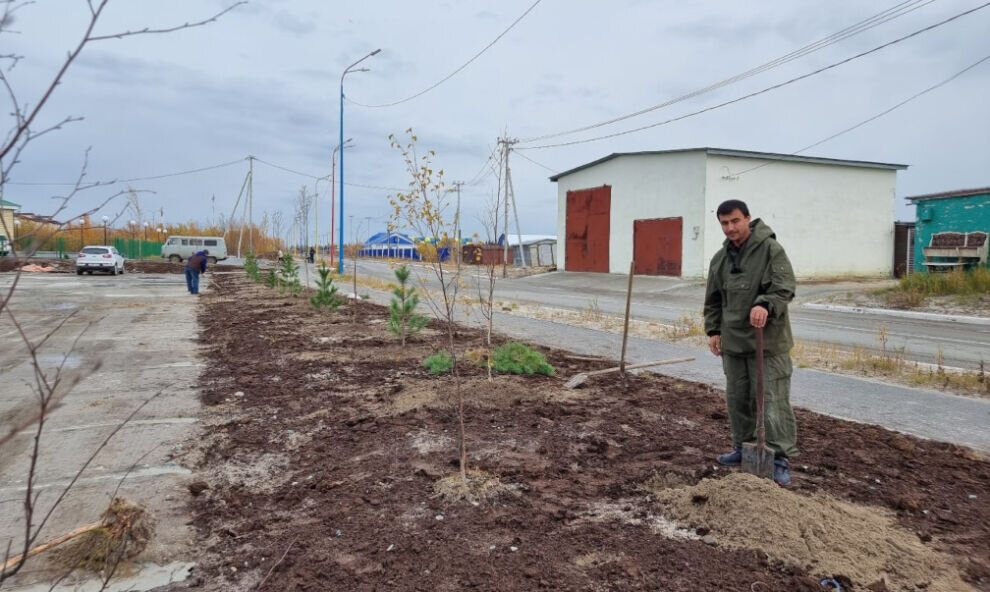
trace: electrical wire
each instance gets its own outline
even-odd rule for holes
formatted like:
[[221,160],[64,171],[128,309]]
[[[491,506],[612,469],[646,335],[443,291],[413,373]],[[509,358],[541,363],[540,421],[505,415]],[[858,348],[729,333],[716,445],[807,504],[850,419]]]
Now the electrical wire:
[[[955,80],[967,72],[990,60],[989,54],[947,78],[925,89],[870,117],[814,143],[804,147],[790,154],[790,156],[795,156],[863,126],[884,116],[909,103]],[[772,161],[732,174],[736,177],[754,171],[780,161]]]
[[[262,164],[287,172],[311,179],[315,180],[326,179],[328,175],[318,176],[302,172],[292,169],[261,159],[257,157],[253,157],[254,160]],[[352,183],[345,182],[344,185],[347,186],[371,189],[391,191],[406,191],[402,188],[400,188]]]
[[388,103],[378,104],[363,104],[345,97],[347,101],[356,105],[369,108],[379,108],[395,106],[409,101],[423,95],[436,88],[459,73],[493,46],[532,11],[543,0],[536,0],[533,4],[514,21],[492,41],[462,65],[440,80],[432,85],[419,92],[400,100]]
[[530,162],[551,172],[555,174],[561,172],[538,162],[522,153],[517,153],[517,155]]
[[492,149],[485,161],[477,173],[465,184],[471,186],[478,184],[492,174],[495,171],[489,166],[499,147],[496,144]]
[[756,67],[705,87],[679,96],[659,104],[624,115],[585,126],[554,133],[522,139],[519,143],[527,143],[539,141],[590,130],[633,118],[710,92],[746,79],[790,62],[907,14],[934,2],[936,0],[907,0],[861,21],[796,50]]
[[[242,163],[248,158],[242,158],[237,160],[210,166],[194,169],[158,175],[125,179],[118,179],[99,184],[108,185],[153,180],[188,175],[226,167],[236,164]],[[32,186],[75,186],[77,183],[53,182],[8,182],[7,184],[13,185]]]
[[814,76],[917,36],[990,6],[990,1],[965,11],[896,39],[850,57],[752,93],[708,107],[656,123],[601,136],[567,142],[514,148],[515,151],[553,148],[581,144],[617,137],[657,127],[685,119],[743,101],[766,93]]

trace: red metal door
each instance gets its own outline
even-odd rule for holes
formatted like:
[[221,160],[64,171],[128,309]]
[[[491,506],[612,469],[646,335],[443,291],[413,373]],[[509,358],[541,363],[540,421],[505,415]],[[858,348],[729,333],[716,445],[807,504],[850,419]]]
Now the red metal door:
[[681,217],[638,220],[634,220],[633,252],[636,274],[649,275],[681,276],[682,248],[682,234],[683,222]]
[[603,187],[568,192],[566,198],[565,268],[570,271],[609,272],[610,205],[611,189],[609,185]]

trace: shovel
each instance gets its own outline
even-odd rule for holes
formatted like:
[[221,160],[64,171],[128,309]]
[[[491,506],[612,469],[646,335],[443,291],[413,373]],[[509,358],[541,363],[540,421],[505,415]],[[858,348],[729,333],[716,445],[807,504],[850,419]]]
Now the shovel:
[[639,369],[653,366],[670,364],[686,362],[696,360],[693,356],[680,358],[669,359],[626,365],[600,370],[577,374],[568,380],[563,386],[568,389],[575,389],[585,384],[590,377],[605,374],[627,370]]
[[757,439],[756,443],[744,443],[742,450],[742,464],[741,469],[745,472],[761,477],[773,479],[774,453],[766,444],[765,433],[764,386],[764,363],[763,340],[763,328],[756,327],[756,382],[757,388],[756,397]]

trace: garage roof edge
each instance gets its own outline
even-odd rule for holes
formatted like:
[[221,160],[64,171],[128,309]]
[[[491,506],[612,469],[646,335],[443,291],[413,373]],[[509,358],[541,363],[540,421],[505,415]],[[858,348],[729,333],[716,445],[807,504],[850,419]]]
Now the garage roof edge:
[[886,163],[870,161],[851,160],[778,153],[763,152],[706,147],[698,148],[613,153],[601,158],[549,177],[550,181],[555,182],[563,177],[588,168],[592,167],[621,156],[654,155],[660,155],[693,152],[704,152],[711,155],[718,155],[784,161],[847,166],[896,170],[903,170],[908,168],[907,164]]

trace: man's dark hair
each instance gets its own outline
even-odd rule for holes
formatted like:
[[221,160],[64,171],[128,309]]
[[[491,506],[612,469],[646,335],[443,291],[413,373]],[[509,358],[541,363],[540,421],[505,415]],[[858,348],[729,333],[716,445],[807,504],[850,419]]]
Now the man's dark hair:
[[735,199],[731,199],[723,202],[719,205],[716,212],[717,216],[724,216],[730,214],[737,209],[740,210],[743,215],[748,217],[750,214],[748,207],[745,202]]

